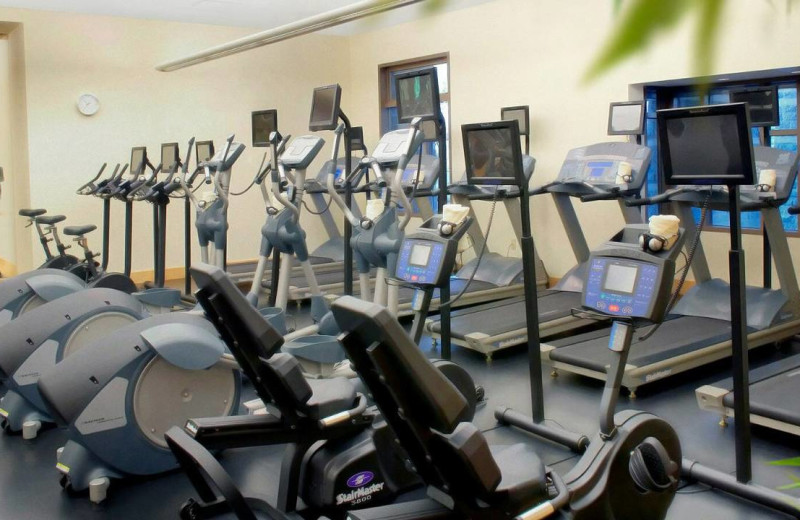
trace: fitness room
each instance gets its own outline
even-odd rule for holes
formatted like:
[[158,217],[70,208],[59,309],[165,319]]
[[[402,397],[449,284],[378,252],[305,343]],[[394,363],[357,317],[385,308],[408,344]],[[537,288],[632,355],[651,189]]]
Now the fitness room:
[[800,517],[800,206],[797,193],[800,8],[791,0],[0,0],[0,501],[0,519],[318,519],[341,520],[416,519],[734,520]]

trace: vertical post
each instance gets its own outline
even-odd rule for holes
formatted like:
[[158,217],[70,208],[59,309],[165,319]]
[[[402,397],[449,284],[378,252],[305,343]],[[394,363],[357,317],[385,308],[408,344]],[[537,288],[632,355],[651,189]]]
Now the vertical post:
[[[279,249],[274,247],[273,248],[271,264],[270,285],[270,291],[268,301],[268,307],[275,307],[277,299],[278,286],[280,278],[280,268],[281,270],[280,261],[281,255]],[[263,280],[259,280],[258,283],[263,283]]]
[[111,202],[110,198],[104,198],[103,203],[103,232],[102,259],[101,264],[102,270],[104,273],[107,269],[109,261],[110,241],[110,224]]
[[[343,236],[344,248],[344,295],[353,295],[353,254],[350,242],[352,235],[352,226],[345,215]],[[344,112],[340,111],[339,116],[342,121],[345,125],[344,137],[345,163],[345,175],[348,176],[352,169],[351,159],[352,155],[352,145],[350,137],[351,124]],[[345,204],[348,208],[352,208],[352,188],[349,182],[345,182]]]
[[185,195],[184,210],[184,279],[184,294],[189,295],[192,287],[190,274],[191,260],[191,204],[188,193]]
[[124,275],[129,277],[131,273],[132,255],[132,229],[133,205],[132,201],[125,199],[125,240],[124,263]]
[[158,203],[153,203],[153,254],[154,282],[158,275],[158,270],[160,263],[160,249],[161,233],[162,231],[160,225],[160,209]]
[[741,242],[739,186],[728,186],[729,200],[731,249],[729,255],[730,291],[733,365],[734,413],[736,466],[736,477],[739,483],[749,483],[752,478],[751,455],[751,439],[749,409],[749,354],[746,331],[746,316],[744,254]]
[[523,182],[520,192],[520,203],[522,226],[521,246],[523,270],[523,279],[525,302],[527,337],[529,363],[531,402],[532,411],[531,418],[536,424],[544,421],[544,409],[542,368],[540,348],[540,340],[538,324],[538,301],[536,279],[535,247],[532,235],[530,219],[530,200],[528,182]]
[[440,166],[438,184],[437,213],[442,213],[444,205],[447,203],[447,193],[448,179],[447,175],[448,163],[448,151],[446,137],[446,124],[443,115],[439,110],[437,123],[438,129],[439,162]]
[[[772,260],[771,247],[766,227],[762,224],[762,232],[763,240],[762,247],[763,269],[763,288],[771,288],[772,272]],[[771,138],[770,127],[763,127],[762,137],[762,146],[771,147]]]
[[158,258],[159,262],[156,270],[154,283],[156,287],[161,288],[165,287],[166,255],[167,215],[169,199],[165,194],[166,201],[155,206],[159,208],[159,227]]

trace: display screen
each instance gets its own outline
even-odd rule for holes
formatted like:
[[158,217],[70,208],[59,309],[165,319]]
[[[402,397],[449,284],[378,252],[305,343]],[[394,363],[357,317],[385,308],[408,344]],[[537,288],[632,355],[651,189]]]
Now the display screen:
[[748,103],[750,122],[751,126],[775,126],[779,125],[779,117],[778,94],[776,86],[762,87],[730,91],[730,102],[735,103],[744,102]]
[[252,136],[252,143],[254,147],[268,147],[271,133],[277,131],[277,110],[272,109],[253,112],[251,116]]
[[178,143],[164,143],[161,147],[161,159],[162,171],[167,172],[172,172],[178,168],[179,158],[179,150]]
[[411,265],[419,267],[426,267],[428,263],[430,256],[432,248],[431,246],[419,244],[415,244],[412,248],[410,255],[409,262]]
[[408,123],[416,117],[427,119],[436,118],[439,112],[439,93],[437,72],[435,68],[426,69],[396,76],[395,82],[397,101],[398,119],[399,123]]
[[341,88],[338,84],[329,86],[316,88],[313,93],[312,106],[309,127],[311,131],[324,130],[334,130],[338,121],[339,115],[339,105],[341,94]]
[[610,106],[608,130],[608,135],[640,135],[644,133],[643,130],[645,109],[644,102],[626,102],[622,103],[612,103]]
[[635,284],[638,272],[638,267],[632,266],[628,266],[617,264],[609,264],[607,270],[603,286],[603,290],[627,294],[632,294],[635,288]]
[[521,135],[528,135],[529,106],[520,106],[518,107],[506,107],[501,109],[501,119],[505,121],[516,120],[519,126],[519,131]]
[[753,150],[745,103],[658,111],[659,148],[662,156],[665,185],[687,184],[754,184]]
[[138,175],[143,171],[146,165],[147,158],[146,149],[145,147],[136,147],[132,148],[130,164],[130,171],[134,174]]
[[520,186],[523,178],[521,152],[519,140],[518,123],[514,120],[494,123],[462,126],[462,130],[468,179],[471,184],[511,185]]
[[196,144],[196,154],[198,163],[208,161],[212,159],[214,155],[214,148],[213,141],[198,141]]

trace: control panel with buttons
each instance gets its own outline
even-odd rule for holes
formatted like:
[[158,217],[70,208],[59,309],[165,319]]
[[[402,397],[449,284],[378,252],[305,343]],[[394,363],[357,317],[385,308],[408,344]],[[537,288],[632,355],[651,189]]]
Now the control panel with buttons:
[[585,308],[593,309],[602,313],[621,317],[650,318],[653,313],[654,306],[661,284],[661,273],[658,265],[637,260],[609,257],[596,256],[591,259],[583,304]]

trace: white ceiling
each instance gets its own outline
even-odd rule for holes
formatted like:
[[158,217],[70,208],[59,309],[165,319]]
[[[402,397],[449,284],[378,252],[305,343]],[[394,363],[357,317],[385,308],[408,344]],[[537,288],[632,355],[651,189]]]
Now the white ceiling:
[[[42,10],[104,15],[218,25],[250,27],[258,29],[268,29],[354,3],[358,0],[0,0],[0,6]],[[412,20],[422,15],[424,9],[420,3],[380,15],[379,27]],[[373,30],[376,25],[352,22],[329,31],[338,34],[352,34],[364,29]],[[447,0],[445,9],[450,10],[463,8],[492,0]]]

